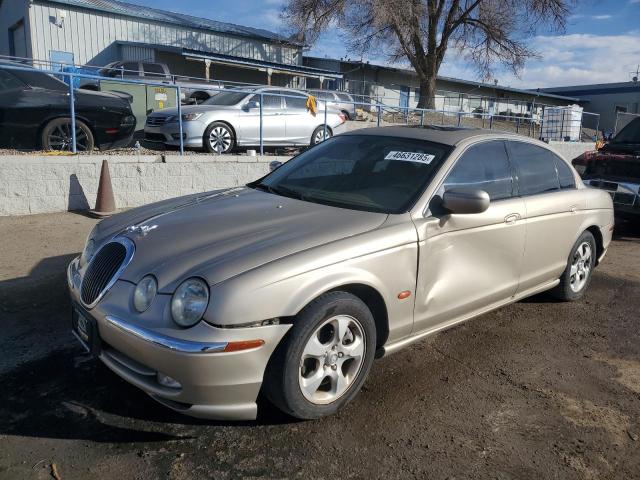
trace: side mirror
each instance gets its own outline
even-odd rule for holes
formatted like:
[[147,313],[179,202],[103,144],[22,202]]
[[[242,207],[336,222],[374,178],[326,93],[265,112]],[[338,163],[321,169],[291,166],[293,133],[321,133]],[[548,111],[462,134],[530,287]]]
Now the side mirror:
[[269,168],[270,172],[272,172],[282,166],[282,162],[278,161],[273,161],[269,163]]
[[470,214],[481,213],[487,210],[490,203],[490,199],[489,195],[486,191],[477,189],[451,189],[444,193],[442,201],[442,206],[452,214]]
[[261,107],[260,106],[260,102],[259,101],[251,100],[253,101],[249,101],[245,104],[244,109],[248,110]]

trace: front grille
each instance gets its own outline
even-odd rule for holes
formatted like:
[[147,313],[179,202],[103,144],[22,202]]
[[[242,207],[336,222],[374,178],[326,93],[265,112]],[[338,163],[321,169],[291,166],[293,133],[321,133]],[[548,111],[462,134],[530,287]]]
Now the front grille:
[[152,126],[160,126],[165,124],[169,118],[170,117],[166,116],[157,115],[155,116],[148,116],[146,122],[147,125]]
[[145,140],[155,142],[164,142],[166,139],[164,135],[162,134],[145,132]]
[[106,292],[115,282],[130,260],[133,254],[133,243],[126,238],[122,238],[110,242],[104,245],[95,255],[88,266],[83,278],[80,292],[82,301],[84,305],[90,307],[96,304]]

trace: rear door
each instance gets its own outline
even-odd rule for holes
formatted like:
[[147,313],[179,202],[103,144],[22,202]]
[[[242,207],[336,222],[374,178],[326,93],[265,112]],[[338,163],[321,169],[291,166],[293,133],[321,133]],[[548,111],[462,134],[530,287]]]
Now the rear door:
[[485,190],[491,198],[489,207],[485,212],[474,214],[450,214],[433,208],[430,216],[416,224],[419,238],[418,282],[416,296],[414,333],[437,328],[447,323],[477,312],[489,306],[509,299],[517,291],[525,245],[524,202],[517,195],[512,167],[509,162],[504,142],[499,139],[471,145],[461,156],[447,176],[437,194],[441,197],[447,189],[466,187]]
[[285,107],[286,131],[287,142],[300,145],[309,145],[313,131],[318,123],[322,123],[322,120],[317,119],[318,113],[314,116],[306,107],[307,95],[303,94],[299,92],[287,91],[288,96],[284,98]]
[[550,150],[532,143],[520,141],[507,141],[510,159],[516,170],[519,195],[524,199],[526,211],[526,241],[522,271],[518,292],[523,292],[559,278],[565,268],[570,250],[577,237],[586,206],[584,197],[576,188],[573,173],[565,162]]

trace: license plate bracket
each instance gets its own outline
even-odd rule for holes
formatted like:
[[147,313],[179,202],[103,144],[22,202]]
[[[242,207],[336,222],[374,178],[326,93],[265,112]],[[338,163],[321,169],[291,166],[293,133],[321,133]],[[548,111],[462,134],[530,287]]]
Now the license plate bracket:
[[72,332],[87,351],[93,355],[98,355],[100,348],[100,342],[96,322],[92,317],[73,306],[72,311]]

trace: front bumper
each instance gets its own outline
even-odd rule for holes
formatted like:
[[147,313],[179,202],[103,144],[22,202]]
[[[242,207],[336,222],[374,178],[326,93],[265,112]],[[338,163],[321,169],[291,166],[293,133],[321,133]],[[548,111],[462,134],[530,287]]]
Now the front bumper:
[[[171,146],[180,146],[180,140],[179,125],[176,121],[157,126],[145,125],[144,132],[145,134],[144,141],[162,143]],[[203,148],[203,137],[207,125],[199,121],[187,121],[183,122],[183,132],[184,146],[188,147],[199,148]]]
[[[160,403],[181,413],[200,418],[228,420],[251,420],[256,418],[257,410],[256,402],[268,360],[291,325],[274,325],[250,328],[221,329],[202,322],[188,329],[182,329],[159,319],[166,310],[171,296],[158,295],[148,321],[141,316],[128,311],[134,286],[128,282],[117,281],[94,308],[88,310],[81,305],[77,280],[73,281],[75,259],[68,269],[69,288],[74,306],[83,316],[93,319],[98,338],[93,352],[104,364],[121,377],[144,391]],[[257,340],[265,341],[262,346],[248,350],[224,352],[226,345],[230,342]],[[179,383],[179,387],[169,387],[158,382],[158,374],[170,377]]]

